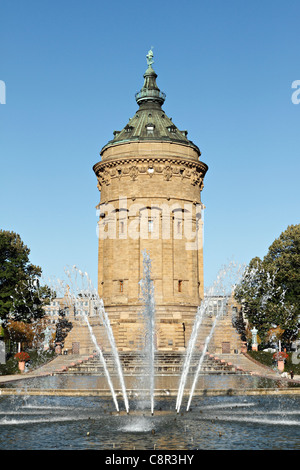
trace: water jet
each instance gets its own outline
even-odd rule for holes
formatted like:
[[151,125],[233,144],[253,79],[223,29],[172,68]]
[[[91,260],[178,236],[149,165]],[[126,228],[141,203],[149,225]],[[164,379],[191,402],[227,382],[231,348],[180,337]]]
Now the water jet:
[[[44,376],[30,378],[30,371],[26,377],[14,382],[2,383],[0,390],[0,448],[19,448],[18,440],[12,438],[19,428],[27,431],[29,447],[47,449],[53,447],[82,449],[81,432],[77,433],[78,421],[88,424],[87,436],[93,436],[92,442],[86,438],[84,445],[99,448],[108,448],[118,435],[119,448],[152,448],[157,445],[151,439],[159,432],[161,448],[194,448],[217,449],[219,444],[214,437],[222,438],[222,448],[232,449],[232,445],[228,435],[234,436],[235,448],[275,449],[277,442],[284,442],[285,448],[296,448],[295,431],[300,425],[299,417],[300,387],[282,387],[282,379],[274,374],[269,378],[240,371],[235,367],[233,372],[226,368],[226,362],[218,354],[208,354],[210,342],[220,316],[214,319],[201,352],[195,349],[196,338],[208,307],[208,299],[198,310],[199,314],[195,320],[196,325],[182,362],[181,375],[171,372],[159,374],[156,364],[160,353],[148,345],[153,341],[155,309],[153,284],[151,287],[150,259],[145,253],[147,282],[143,285],[144,312],[143,317],[148,329],[144,349],[141,353],[148,375],[143,387],[133,388],[135,376],[125,373],[126,354],[118,352],[119,363],[124,386],[116,386],[116,378],[120,375],[117,367],[113,373],[106,356],[99,345],[99,339],[95,338],[95,347],[103,368],[102,387],[106,380],[109,389],[99,389],[98,382],[100,377],[96,375],[72,375],[72,369],[83,370],[95,356],[75,361],[73,366]],[[210,361],[223,368],[222,372],[204,371],[205,361]],[[48,441],[44,439],[42,430],[45,425],[53,430]],[[250,438],[241,442],[236,434],[240,430]],[[127,397],[122,408],[117,401],[118,396]],[[179,411],[186,399],[186,413]],[[76,302],[75,288],[71,295],[72,301]],[[216,284],[220,287],[225,279],[221,277]],[[90,323],[91,338],[96,335]],[[276,381],[281,380],[281,388],[276,387]],[[69,431],[66,435],[64,426],[67,422]],[[87,290],[80,288],[81,293],[87,295]],[[69,379],[74,387],[70,390]],[[182,429],[189,430],[183,434]],[[144,412],[149,407],[149,413]],[[210,429],[211,424],[216,428]]]

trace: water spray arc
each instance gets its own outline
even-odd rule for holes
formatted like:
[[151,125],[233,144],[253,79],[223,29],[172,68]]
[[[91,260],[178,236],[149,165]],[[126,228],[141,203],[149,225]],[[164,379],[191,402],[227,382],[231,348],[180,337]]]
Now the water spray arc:
[[[70,302],[74,304],[76,308],[81,309],[80,299],[85,298],[92,300],[94,306],[94,310],[97,311],[106,331],[116,365],[121,386],[126,412],[129,413],[129,405],[125,383],[121,364],[116,344],[108,316],[105,310],[104,305],[92,283],[87,273],[84,273],[75,266],[73,266],[72,270],[65,270],[72,288],[71,290],[69,285],[68,288],[68,295],[70,298]],[[119,411],[119,407],[117,402],[116,395],[113,385],[106,363],[104,356],[94,333],[87,314],[82,310],[85,321],[88,327],[91,338],[98,353],[105,372],[117,411]],[[78,274],[80,278],[80,286],[77,281]]]
[[109,372],[107,368],[106,362],[101,349],[98,344],[92,328],[89,322],[88,318],[86,314],[84,314],[84,317],[90,333],[91,338],[98,353],[102,364],[104,369],[105,375],[106,375],[109,386],[116,409],[119,413],[119,407],[116,395],[111,378]]
[[[221,268],[214,283],[208,290],[201,304],[198,308],[191,336],[188,345],[185,359],[179,384],[176,403],[176,411],[179,413],[181,406],[188,375],[193,354],[198,337],[199,331],[205,315],[209,306],[211,296],[220,295],[224,300],[224,296],[231,294],[233,289],[241,274],[243,267],[232,262],[227,266]],[[223,299],[221,308],[219,311],[214,321],[209,334],[206,338],[203,350],[202,351],[194,378],[190,394],[187,411],[189,409],[192,398],[194,392],[205,355],[208,349],[209,344],[219,319],[222,315],[225,307],[225,303]]]
[[208,348],[209,344],[214,332],[217,323],[219,319],[222,315],[224,311],[225,303],[223,299],[222,304],[222,305],[216,316],[209,334],[206,338],[203,350],[201,354],[193,382],[190,392],[188,403],[186,410],[189,411],[190,406],[195,389],[201,369],[204,358]]
[[184,391],[191,360],[194,347],[195,343],[197,339],[200,326],[203,320],[204,315],[206,308],[206,302],[204,302],[198,307],[195,321],[193,327],[192,333],[188,345],[184,363],[180,380],[178,388],[178,392],[177,396],[176,407],[177,412],[179,412]]

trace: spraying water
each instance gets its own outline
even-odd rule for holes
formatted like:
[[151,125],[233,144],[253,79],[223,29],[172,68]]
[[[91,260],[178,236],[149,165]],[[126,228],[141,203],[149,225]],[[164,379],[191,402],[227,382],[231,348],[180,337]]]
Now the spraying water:
[[[199,330],[206,312],[208,308],[211,296],[216,295],[227,295],[232,292],[233,289],[241,275],[241,271],[242,267],[237,265],[233,261],[227,266],[221,268],[214,283],[208,290],[206,295],[198,308],[191,336],[188,345],[179,385],[176,404],[176,409],[179,414],[186,384],[187,378],[194,349],[197,341]],[[201,367],[217,322],[223,310],[223,306],[219,311],[219,313],[216,317],[210,333],[206,339],[203,351],[200,358],[192,389],[192,394],[193,394]]]
[[143,278],[140,282],[144,304],[143,315],[145,330],[145,345],[144,352],[146,360],[148,363],[149,385],[150,393],[150,399],[151,413],[154,414],[154,371],[155,347],[154,343],[155,335],[155,312],[154,289],[153,281],[151,279],[151,261],[150,256],[144,249],[143,254]]
[[99,305],[97,310],[99,314],[100,320],[102,320],[104,326],[107,332],[108,336],[110,342],[117,367],[118,373],[120,380],[124,401],[126,411],[129,412],[129,405],[128,400],[127,393],[124,380],[122,368],[120,361],[118,352],[113,333],[109,319],[104,307],[103,300],[98,297],[96,301]]
[[[69,285],[68,294],[71,298],[73,304],[79,308],[82,312],[90,333],[91,338],[100,357],[111,391],[117,410],[119,410],[114,389],[106,363],[105,359],[101,350],[89,321],[88,316],[82,308],[81,300],[84,298],[91,300],[94,306],[94,310],[97,311],[106,331],[116,365],[120,382],[126,411],[129,412],[129,406],[126,388],[119,356],[113,333],[109,319],[104,307],[104,305],[92,283],[87,273],[84,273],[75,266],[74,265],[72,271],[65,269],[65,271],[72,287],[71,291]],[[80,277],[80,285],[78,285],[78,274]]]
[[111,392],[114,403],[117,411],[119,411],[119,406],[117,400],[116,395],[111,378],[109,372],[107,368],[106,362],[101,349],[98,344],[92,328],[89,322],[87,315],[85,313],[84,317],[88,327],[90,334],[91,338],[98,353],[103,366],[104,370]]
[[178,390],[176,405],[176,410],[179,412],[184,391],[187,377],[189,370],[190,364],[195,343],[197,339],[199,328],[202,322],[206,308],[207,301],[203,301],[197,310],[196,318],[194,323],[191,336],[188,345],[184,363],[183,365],[182,372],[179,385]]
[[187,412],[189,410],[192,399],[197,382],[204,358],[208,348],[208,346],[213,335],[215,327],[219,319],[222,315],[224,311],[225,302],[223,298],[221,307],[218,311],[209,334],[206,338],[203,350],[200,357],[196,372],[194,378],[192,386],[190,392],[187,408]]

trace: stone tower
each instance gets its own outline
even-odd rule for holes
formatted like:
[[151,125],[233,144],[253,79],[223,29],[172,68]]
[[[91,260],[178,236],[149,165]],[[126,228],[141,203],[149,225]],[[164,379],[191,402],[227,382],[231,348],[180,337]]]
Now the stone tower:
[[166,96],[158,87],[156,81],[157,75],[153,68],[153,54],[151,49],[147,56],[147,68],[142,89],[134,96],[139,107],[135,114],[121,131],[114,131],[114,138],[105,145],[100,152],[101,160],[92,167],[97,177],[100,194],[98,232],[99,241],[98,262],[98,290],[110,319],[119,350],[136,350],[140,340],[140,313],[142,308],[141,293],[139,282],[143,276],[143,250],[149,251],[152,262],[152,276],[154,283],[156,310],[156,347],[160,350],[183,350],[189,337],[197,308],[203,296],[203,264],[201,196],[207,165],[199,160],[201,154],[199,148],[187,138],[187,131],[179,130],[162,108]]

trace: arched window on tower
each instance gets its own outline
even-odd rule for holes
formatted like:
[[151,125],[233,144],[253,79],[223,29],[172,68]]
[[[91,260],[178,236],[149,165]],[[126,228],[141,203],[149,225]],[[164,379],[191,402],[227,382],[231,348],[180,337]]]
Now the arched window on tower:
[[154,222],[152,218],[149,218],[148,221],[148,232],[151,233],[153,232]]

